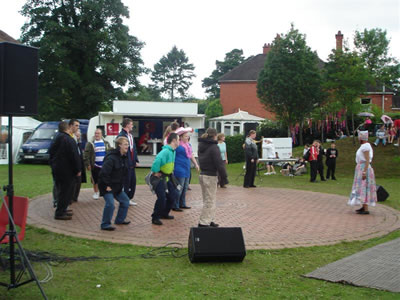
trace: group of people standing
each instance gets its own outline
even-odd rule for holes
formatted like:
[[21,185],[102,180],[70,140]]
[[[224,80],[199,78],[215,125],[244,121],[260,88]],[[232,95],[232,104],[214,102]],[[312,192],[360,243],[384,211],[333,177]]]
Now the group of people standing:
[[[310,165],[310,182],[316,182],[316,178],[319,173],[321,181],[325,181],[328,179],[336,180],[335,174],[336,168],[336,160],[339,154],[338,150],[336,149],[336,145],[334,141],[331,142],[330,148],[326,149],[322,148],[322,143],[318,140],[314,140],[311,148],[306,145],[303,153],[305,159],[309,161]],[[325,163],[327,167],[326,180],[324,174],[323,157],[326,156],[326,160]]]
[[53,203],[56,208],[54,217],[58,220],[68,220],[72,219],[73,212],[68,207],[74,202],[78,201],[81,184],[82,182],[86,182],[86,176],[84,168],[82,150],[80,146],[80,135],[79,128],[80,122],[76,119],[71,119],[69,122],[63,121],[58,124],[58,132],[49,150],[50,158],[50,163],[53,179]]
[[[120,202],[114,224],[127,226],[131,222],[126,219],[130,205],[137,205],[133,200],[136,188],[136,174],[135,169],[139,163],[135,142],[131,133],[134,121],[125,117],[122,122],[122,129],[115,141],[115,150],[103,137],[102,129],[96,129],[94,137],[86,145],[84,151],[77,146],[76,133],[80,123],[76,120],[71,120],[69,125],[65,122],[60,122],[58,134],[50,148],[50,163],[55,184],[56,198],[56,206],[55,219],[62,220],[71,220],[73,213],[68,207],[74,199],[79,180],[79,187],[86,169],[90,172],[94,190],[93,199],[104,198],[105,202],[100,229],[113,232],[116,228],[112,223],[115,207],[114,200]],[[181,212],[191,207],[186,204],[186,194],[191,176],[191,163],[200,172],[199,179],[202,191],[204,205],[199,221],[198,227],[219,226],[215,222],[217,183],[223,188],[228,183],[225,166],[228,161],[223,135],[218,136],[215,129],[209,128],[199,140],[199,164],[195,158],[189,140],[192,129],[180,127],[177,122],[173,122],[167,129],[164,135],[164,145],[152,163],[150,181],[157,197],[151,217],[153,225],[162,225],[162,220],[175,219],[170,213],[171,210]]]
[[218,179],[219,178],[221,187],[228,182],[225,167],[225,163],[221,156],[221,152],[217,144],[217,133],[215,129],[208,128],[205,134],[199,138],[198,157],[199,162],[198,164],[193,154],[192,148],[189,142],[189,134],[192,130],[189,128],[177,127],[180,125],[174,122],[167,129],[164,135],[164,145],[160,153],[158,153],[151,167],[151,173],[149,181],[157,197],[154,207],[152,216],[152,224],[157,225],[163,225],[162,220],[170,220],[175,218],[169,214],[171,210],[178,211],[183,211],[183,209],[191,209],[186,204],[186,192],[188,189],[191,171],[191,161],[200,173],[199,178],[203,199],[203,206],[198,225],[200,227],[219,227],[215,222],[216,202],[216,194]]
[[81,183],[86,181],[86,170],[90,172],[94,191],[93,198],[97,200],[102,196],[105,200],[101,229],[106,230],[116,230],[111,224],[114,208],[114,198],[121,202],[115,224],[129,224],[130,222],[125,220],[129,205],[137,205],[133,200],[136,188],[136,176],[135,169],[139,163],[136,148],[131,132],[133,125],[133,121],[125,118],[122,123],[122,129],[116,140],[116,149],[112,148],[109,143],[105,140],[101,129],[96,129],[93,139],[87,143],[83,151],[80,141],[79,120],[71,119],[68,123],[64,121],[59,123],[58,132],[49,150],[51,167],[54,183],[53,194],[55,210],[55,220],[71,220],[74,212],[68,207],[74,202],[78,201]]
[[[83,154],[79,141],[79,121],[75,119],[59,123],[58,133],[50,148],[50,162],[54,183],[55,220],[72,220],[73,213],[69,206],[73,201],[78,201],[81,182],[86,182],[85,170],[90,172],[94,190],[93,199],[104,198],[105,202],[101,224],[101,230],[113,231],[112,219],[115,208],[114,199],[119,202],[118,212],[113,224],[127,225],[131,222],[126,219],[129,206],[137,205],[133,200],[136,188],[136,168],[139,164],[138,155],[132,133],[133,121],[125,117],[122,122],[122,129],[115,141],[115,149],[105,140],[101,129],[96,129],[93,139],[87,143]],[[191,207],[186,204],[186,196],[191,176],[191,163],[200,172],[199,177],[203,201],[203,208],[198,222],[198,227],[219,227],[215,222],[217,185],[224,188],[228,182],[225,166],[228,162],[224,135],[209,127],[199,139],[198,154],[198,163],[194,156],[190,141],[191,128],[179,127],[178,122],[173,122],[164,133],[164,146],[154,159],[149,176],[149,182],[157,197],[151,217],[153,225],[162,225],[162,220],[170,220],[175,218],[169,214],[171,210],[181,212]],[[368,134],[362,131],[359,135],[361,146],[356,155],[357,164],[351,197],[349,201],[350,205],[363,204],[357,213],[368,214],[368,205],[373,205],[376,201],[376,190],[373,170],[370,165],[373,155],[372,149],[368,141]],[[315,140],[310,148],[305,147],[304,156],[310,163],[311,174],[310,181],[315,183],[318,172],[322,181],[326,181],[323,171],[323,156],[326,156],[327,173],[326,178],[336,180],[335,171],[338,152],[334,141],[328,150],[323,149],[320,141]],[[243,187],[254,188],[254,180],[259,159],[255,131],[251,129],[244,145],[246,164],[246,171]]]

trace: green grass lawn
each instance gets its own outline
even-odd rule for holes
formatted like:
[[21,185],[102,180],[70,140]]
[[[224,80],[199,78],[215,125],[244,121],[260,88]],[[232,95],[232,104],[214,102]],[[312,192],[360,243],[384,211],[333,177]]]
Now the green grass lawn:
[[[43,286],[49,299],[198,299],[202,298],[237,299],[291,299],[296,298],[321,299],[398,299],[398,294],[304,278],[302,275],[326,264],[386,241],[400,237],[400,231],[393,232],[383,237],[365,241],[340,243],[335,245],[276,250],[249,250],[243,263],[213,263],[191,264],[187,258],[158,257],[144,260],[140,255],[148,252],[151,248],[129,245],[122,245],[76,238],[53,233],[28,226],[23,246],[30,251],[46,251],[70,257],[82,256],[126,257],[121,259],[66,263],[53,266],[54,278]],[[287,188],[336,194],[348,196],[350,192],[355,163],[353,158],[357,148],[349,139],[338,142],[340,154],[337,166],[337,180],[310,184],[308,175],[293,178],[280,176],[261,176],[256,179],[257,186]],[[400,171],[400,161],[396,147],[376,148],[373,164],[378,182],[390,193],[390,197],[384,204],[400,210],[400,190],[398,186]],[[42,165],[16,165],[14,174],[15,194],[31,197],[51,192],[52,184],[49,167]],[[0,286],[0,299],[42,299],[39,290],[33,282],[17,289],[8,291]],[[228,166],[230,185],[242,185],[243,181],[241,174],[243,164],[233,164]],[[7,185],[7,166],[0,166],[0,184]],[[144,177],[149,169],[137,169],[138,184],[144,184]],[[34,262],[34,268],[41,279],[46,274],[42,266]],[[0,281],[7,282],[9,278],[8,272],[0,272]],[[198,182],[196,175],[193,171],[193,184]],[[296,149],[294,153],[300,153],[303,149]]]

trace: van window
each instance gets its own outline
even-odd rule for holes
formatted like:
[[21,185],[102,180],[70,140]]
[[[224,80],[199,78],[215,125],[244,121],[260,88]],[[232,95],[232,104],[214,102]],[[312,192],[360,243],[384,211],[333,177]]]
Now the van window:
[[26,132],[24,133],[23,134],[23,143],[25,143],[29,138],[32,134],[32,132]]
[[49,139],[53,139],[55,134],[58,130],[53,128],[38,128],[33,134],[31,138],[33,140]]

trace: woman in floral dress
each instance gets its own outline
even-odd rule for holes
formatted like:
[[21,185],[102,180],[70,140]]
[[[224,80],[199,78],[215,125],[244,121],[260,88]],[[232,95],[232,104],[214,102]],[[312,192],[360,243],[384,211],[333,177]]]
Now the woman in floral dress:
[[375,179],[374,171],[371,164],[373,157],[373,150],[371,146],[368,142],[368,131],[360,131],[358,136],[361,145],[356,154],[356,164],[354,180],[350,197],[348,204],[352,206],[358,205],[362,205],[362,207],[355,211],[359,214],[367,215],[369,213],[368,206],[376,206],[377,199]]

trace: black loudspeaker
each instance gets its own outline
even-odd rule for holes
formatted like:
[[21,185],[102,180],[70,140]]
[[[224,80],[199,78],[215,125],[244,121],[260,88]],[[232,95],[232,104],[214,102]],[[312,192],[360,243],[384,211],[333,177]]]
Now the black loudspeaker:
[[38,49],[36,48],[8,42],[0,42],[0,115],[33,115],[37,114],[38,84]]
[[389,194],[382,186],[378,185],[376,186],[377,190],[377,198],[378,202],[382,202],[386,200],[389,196]]
[[190,229],[188,249],[189,260],[193,263],[196,262],[242,262],[246,254],[245,246],[242,231],[240,227],[225,228],[201,227],[200,228],[194,227]]

